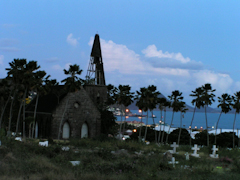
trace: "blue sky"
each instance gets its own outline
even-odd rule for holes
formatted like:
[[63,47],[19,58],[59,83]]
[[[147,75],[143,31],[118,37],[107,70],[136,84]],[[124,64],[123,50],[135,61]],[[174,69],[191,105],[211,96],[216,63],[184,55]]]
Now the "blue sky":
[[191,101],[190,92],[205,83],[211,83],[216,90],[216,95],[220,96],[223,92],[232,94],[240,90],[239,68],[240,52],[240,14],[239,10],[240,1],[189,1],[180,0],[164,1],[159,0],[141,1],[124,1],[98,0],[90,1],[78,0],[60,1],[39,0],[33,1],[9,0],[0,2],[0,79],[6,76],[5,68],[9,67],[8,63],[15,58],[24,58],[37,61],[43,70],[59,81],[65,78],[63,69],[68,68],[69,64],[78,64],[83,70],[82,79],[86,75],[89,61],[92,41],[96,33],[100,34],[106,82],[116,85],[131,85],[133,92],[149,85],[156,85],[159,91],[167,97],[174,90],[182,91],[188,105]]

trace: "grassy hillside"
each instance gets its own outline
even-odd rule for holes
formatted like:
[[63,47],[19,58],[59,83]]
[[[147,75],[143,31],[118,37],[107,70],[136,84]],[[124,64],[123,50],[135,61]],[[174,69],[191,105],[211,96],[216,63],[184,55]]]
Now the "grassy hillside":
[[[212,148],[202,148],[199,152],[201,158],[190,157],[189,162],[185,158],[185,152],[191,154],[193,150],[188,146],[182,146],[176,149],[179,154],[173,155],[179,163],[174,167],[168,163],[168,158],[162,154],[172,148],[167,145],[159,146],[155,144],[146,145],[141,143],[129,141],[130,142],[122,142],[111,138],[103,140],[84,139],[80,140],[73,139],[69,141],[55,141],[48,147],[42,147],[38,146],[38,141],[32,140],[28,140],[24,142],[19,142],[12,139],[2,139],[2,146],[0,146],[0,180],[7,180],[11,179],[18,180],[32,179],[43,180],[75,180],[79,179],[88,180],[124,180],[129,179],[133,180],[138,179],[164,179],[168,180],[173,179],[182,179],[187,180],[191,179],[198,180],[206,179],[210,180],[221,179],[240,179],[240,151],[237,149],[232,150],[224,149],[220,149],[219,154],[220,158],[216,159],[208,158]],[[80,166],[73,166],[69,161],[81,160]],[[64,146],[70,146],[70,151],[64,151],[60,148]]]

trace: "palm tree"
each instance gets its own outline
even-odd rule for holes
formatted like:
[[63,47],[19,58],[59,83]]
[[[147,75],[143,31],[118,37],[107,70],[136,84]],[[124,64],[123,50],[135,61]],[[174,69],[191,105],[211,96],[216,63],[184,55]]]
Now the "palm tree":
[[81,75],[81,74],[83,70],[81,69],[80,69],[79,65],[75,64],[69,66],[69,70],[64,69],[64,73],[65,75],[69,75],[70,76],[61,81],[62,83],[66,83],[64,84],[66,89],[67,89],[67,92],[74,92],[79,90],[81,85],[83,84],[83,80],[76,75]]
[[234,130],[235,126],[236,116],[237,112],[239,115],[240,109],[240,91],[237,92],[233,94],[235,95],[233,97],[232,95],[233,102],[232,106],[234,110],[235,108],[235,113],[233,125],[233,148],[235,147],[235,143],[234,136],[235,135]]
[[[75,92],[79,90],[80,89],[83,82],[83,80],[76,75],[81,75],[81,74],[83,70],[81,70],[79,65],[75,64],[74,65],[70,65],[68,70],[65,69],[63,70],[65,75],[69,75],[70,76],[61,81],[62,82],[64,82],[65,88],[67,91],[68,92]],[[60,122],[58,135],[58,139],[60,139],[60,136],[62,124],[63,119],[67,109],[69,98],[68,98],[66,102],[66,103],[61,120]]]
[[190,126],[190,147],[191,145],[191,141],[192,137],[191,139],[192,126],[193,122],[196,109],[196,108],[201,109],[199,108],[205,106],[203,105],[203,101],[201,100],[203,92],[203,88],[202,87],[196,88],[196,90],[191,92],[194,93],[189,95],[196,98],[191,101],[192,105],[195,105],[193,114]]
[[220,97],[218,97],[218,101],[219,103],[218,107],[221,107],[221,111],[216,125],[215,136],[215,145],[216,143],[217,137],[216,135],[218,127],[218,125],[222,112],[226,114],[227,113],[231,110],[232,100],[231,96],[226,93],[225,93]]
[[183,101],[179,102],[180,114],[180,128],[178,138],[178,146],[180,144],[180,140],[182,127],[182,118],[184,114],[184,112],[185,114],[187,110],[188,110],[185,105],[185,102],[181,102]]
[[155,90],[157,90],[156,86],[152,85],[150,86],[148,86],[148,92],[149,96],[148,94],[149,100],[149,109],[152,115],[153,125],[154,123],[155,139],[156,144],[157,142],[157,136],[156,125],[154,120],[153,109],[155,109],[157,104],[158,104],[159,99],[158,97],[161,93],[157,91]]
[[168,133],[166,139],[166,143],[168,143],[168,136],[169,136],[172,123],[173,122],[174,112],[176,112],[180,111],[180,104],[181,104],[180,102],[183,98],[182,93],[177,90],[173,91],[172,90],[172,95],[170,96],[168,96],[171,101],[171,106],[173,110],[171,123],[169,127]]
[[202,101],[204,105],[205,109],[206,126],[207,138],[207,146],[209,146],[209,137],[208,130],[207,115],[207,107],[213,103],[214,101],[215,103],[214,97],[216,96],[212,93],[215,91],[216,91],[216,89],[212,89],[211,84],[208,83],[202,86],[203,90]]
[[3,79],[0,83],[0,106],[2,107],[1,109],[0,124],[0,128],[1,130],[1,126],[4,113],[8,103],[10,99],[11,92],[9,84],[6,80],[7,79]]
[[[124,110],[126,114],[126,111],[126,107],[130,105],[133,101],[133,94],[135,93],[130,92],[131,88],[129,85],[119,85],[119,86],[115,95],[116,101],[121,107],[121,122],[119,130],[119,138],[121,133],[122,127],[122,122],[123,108],[122,108],[124,105]],[[124,127],[123,130],[123,134],[124,136],[125,127],[126,115],[125,113]]]
[[[164,123],[164,128],[165,130],[166,118],[166,109],[167,107],[171,107],[171,102],[167,100],[166,101],[164,104],[164,120],[163,125]],[[161,140],[162,145],[163,144],[164,134],[165,131],[163,129],[163,134]]]
[[[36,122],[36,113],[38,104],[39,96],[43,94],[47,94],[47,90],[43,83],[47,81],[50,76],[49,74],[46,78],[45,75],[46,77],[46,72],[44,71],[38,71],[34,74],[35,82],[35,87],[34,89],[37,94],[35,105],[34,111],[32,132],[32,139],[34,135],[34,131]],[[31,122],[30,125],[31,127]]]
[[[147,116],[146,125],[148,122],[148,110],[147,95],[147,88],[143,87],[144,88],[140,88],[140,91],[136,91],[136,94],[134,99],[138,101],[136,101],[136,106],[140,109],[142,110],[140,111],[144,111],[146,112],[147,110]],[[142,138],[140,136],[141,136],[142,124],[142,116],[141,119],[141,125],[139,133],[139,137],[139,141],[142,141]],[[145,138],[146,138],[144,135],[144,140],[145,142]]]
[[115,87],[111,84],[110,84],[108,85],[107,86],[107,99],[106,104],[108,105],[112,105],[116,103],[116,98],[117,88]]
[[162,119],[162,111],[164,110],[164,106],[166,102],[166,98],[159,98],[158,101],[158,103],[160,111],[160,129],[158,139],[158,144],[160,142],[161,132],[162,122],[163,124]]

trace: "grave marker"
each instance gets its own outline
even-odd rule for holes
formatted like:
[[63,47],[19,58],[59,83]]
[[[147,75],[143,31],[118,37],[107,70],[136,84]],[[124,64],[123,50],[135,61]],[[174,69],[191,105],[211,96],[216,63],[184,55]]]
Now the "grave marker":
[[174,154],[176,153],[176,148],[180,146],[175,143],[177,142],[173,142],[173,144],[169,146],[174,148],[172,149],[174,150],[170,151],[173,155]]
[[190,149],[194,150],[193,154],[191,154],[191,156],[198,157],[199,157],[199,154],[197,154],[197,151],[201,149],[197,147],[199,146],[196,144],[193,145],[195,146]]
[[67,146],[63,146],[62,149],[64,151],[69,151],[71,149]]
[[43,141],[45,142],[39,142],[40,147],[41,146],[45,146],[48,147],[48,141]]
[[216,151],[218,151],[218,148],[216,148],[216,145],[213,145],[212,151],[213,150],[211,155],[210,153],[210,157],[215,158],[219,158],[218,154],[216,154]]
[[74,166],[81,164],[80,163],[80,161],[70,161],[70,163]]
[[16,137],[15,140],[20,141],[22,141],[22,138],[20,137]]
[[186,156],[186,160],[189,160],[189,156],[188,152],[184,155]]
[[175,157],[172,157],[172,161],[169,161],[168,164],[173,164],[173,167],[175,167],[175,164],[178,164],[178,161],[175,161]]

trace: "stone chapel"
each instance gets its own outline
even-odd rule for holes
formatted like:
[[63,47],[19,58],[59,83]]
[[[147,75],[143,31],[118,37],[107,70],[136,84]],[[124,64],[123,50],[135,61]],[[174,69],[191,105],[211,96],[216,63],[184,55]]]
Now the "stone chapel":
[[[107,88],[105,83],[105,79],[99,35],[96,33],[92,48],[89,65],[87,72],[87,78],[92,79],[91,84],[83,85],[78,92],[66,93],[64,90],[64,86],[62,85],[55,87],[50,94],[44,96],[40,96],[37,108],[36,124],[35,133],[35,137],[44,138],[50,137],[54,139],[58,139],[58,135],[62,139],[76,138],[93,137],[98,136],[101,132],[101,116],[99,111],[98,106],[106,101],[107,97]],[[30,104],[26,111],[29,115],[33,114],[35,106],[34,99]]]

